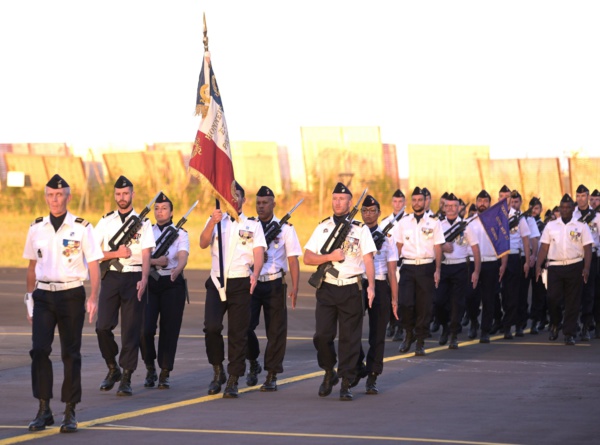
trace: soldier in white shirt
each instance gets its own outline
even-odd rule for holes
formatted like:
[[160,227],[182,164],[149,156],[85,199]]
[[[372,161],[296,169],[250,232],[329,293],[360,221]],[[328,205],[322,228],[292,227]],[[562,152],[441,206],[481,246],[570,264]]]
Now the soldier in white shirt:
[[[183,271],[187,264],[190,247],[188,233],[181,227],[177,232],[176,238],[169,248],[165,255],[155,258],[151,258],[151,265],[155,269],[151,274],[152,278],[148,281],[148,297],[144,309],[143,333],[141,339],[141,354],[147,369],[144,387],[153,387],[158,379],[158,389],[170,389],[170,373],[173,369],[185,305],[187,292]],[[157,242],[166,229],[176,230],[173,220],[173,202],[162,192],[157,199],[154,206],[154,215],[157,223],[151,229]],[[158,355],[155,345],[155,337],[159,316],[160,322],[158,345]],[[161,370],[159,377],[157,375],[155,365],[156,359]]]
[[[31,225],[28,232],[23,257],[29,260],[26,283],[28,310],[28,318],[32,324],[32,348],[30,352],[32,377],[33,396],[39,400],[39,409],[35,418],[29,425],[29,431],[39,431],[55,423],[49,402],[53,395],[53,372],[50,356],[56,325],[59,333],[64,374],[61,395],[61,399],[66,405],[60,432],[66,433],[78,431],[75,415],[75,405],[81,401],[81,350],[82,332],[86,309],[91,323],[97,311],[100,276],[98,260],[102,258],[102,253],[94,237],[92,225],[68,212],[67,206],[72,196],[68,183],[58,175],[54,175],[45,186],[45,199],[49,209],[49,216],[37,218]],[[91,293],[87,303],[83,282],[88,279],[88,270],[91,283]]]
[[[548,274],[547,283],[550,318],[550,340],[556,340],[558,336],[558,325],[562,317],[564,340],[566,345],[575,345],[575,338],[577,330],[577,319],[581,305],[581,286],[588,281],[591,261],[593,240],[588,225],[578,221],[573,217],[574,203],[569,195],[565,194],[561,200],[560,208],[561,218],[548,223],[541,237],[541,244],[536,272],[537,280],[541,273],[541,264],[548,258]],[[561,303],[564,304],[564,316],[561,317]]]
[[[114,184],[114,197],[119,209],[103,216],[95,228],[96,238],[103,251],[103,261],[110,265],[102,281],[99,300],[98,316],[96,330],[100,350],[109,370],[100,387],[101,391],[110,391],[116,382],[120,382],[117,392],[118,396],[132,396],[131,377],[137,367],[142,327],[143,309],[142,297],[146,289],[150,266],[151,251],[155,244],[151,223],[147,218],[142,221],[141,227],[128,245],[120,245],[117,250],[112,251],[109,242],[129,218],[138,216],[132,205],[135,194],[133,184],[125,176],[120,176]],[[116,359],[119,350],[113,331],[119,322],[119,311],[121,315],[121,347],[118,365]]]
[[[356,367],[360,355],[363,314],[363,301],[359,286],[362,274],[366,273],[368,282],[367,297],[370,306],[375,296],[375,275],[373,255],[376,249],[369,229],[358,221],[352,221],[342,247],[329,252],[322,253],[322,249],[337,225],[342,224],[350,214],[352,195],[350,191],[345,185],[338,183],[333,191],[332,198],[333,216],[324,219],[318,225],[305,246],[304,263],[310,266],[319,266],[330,262],[338,273],[337,278],[327,272],[323,282],[316,292],[316,327],[313,342],[317,352],[318,365],[326,371],[318,393],[320,397],[327,397],[339,380],[338,374],[342,377],[340,400],[353,400],[350,386],[357,376]],[[338,360],[334,345],[338,323],[339,328],[338,352],[339,356],[338,373],[334,368]]]
[[[469,224],[458,237],[443,247],[444,255],[442,260],[440,282],[435,295],[437,312],[436,317],[443,329],[438,344],[443,345],[447,344],[449,335],[450,339],[449,349],[458,349],[458,334],[460,330],[460,323],[465,311],[466,301],[466,295],[470,293],[469,285],[473,289],[477,287],[481,265],[481,261],[478,238]],[[445,198],[444,212],[446,216],[440,223],[444,234],[450,234],[464,221],[458,216],[459,206],[459,199],[452,193],[448,193]],[[469,273],[469,254],[473,257],[473,273]]]
[[[532,322],[530,334],[537,335],[541,327],[542,330],[545,325],[547,308],[546,301],[546,289],[542,281],[535,280],[535,267],[534,270],[530,272],[530,277],[533,274],[531,282],[532,294],[530,315]],[[540,234],[543,232],[545,224],[540,218],[543,208],[541,200],[535,197],[530,200],[529,206],[532,210],[532,218],[531,218],[536,225],[537,230]],[[537,254],[540,246],[538,241],[537,249],[535,252],[535,259],[534,268],[537,263]]]
[[[235,183],[238,207],[239,222],[217,208],[213,212],[200,237],[200,247],[204,249],[210,246],[212,261],[211,274],[206,283],[206,294],[204,327],[206,351],[209,363],[213,366],[214,375],[208,389],[208,395],[220,393],[222,384],[227,383],[223,393],[223,398],[238,398],[238,377],[245,375],[245,363],[250,321],[250,308],[251,296],[258,282],[258,278],[262,269],[266,244],[261,224],[256,218],[248,218],[241,212],[245,199],[245,191],[237,182]],[[222,333],[225,312],[228,318],[228,354],[227,379],[223,367],[223,363],[225,356],[224,341]],[[220,279],[218,236],[222,241],[224,288],[221,288]],[[219,235],[217,225],[221,221],[221,233]]]
[[[599,237],[598,244],[596,245],[597,265],[595,272],[590,268],[590,276],[593,272],[595,275],[594,301],[593,310],[593,317],[595,325],[595,338],[600,340],[600,259],[597,258],[600,254],[600,225],[597,221],[595,228],[596,237]],[[598,189],[594,189],[590,196],[590,204],[593,209],[597,209],[600,205],[600,192]]]
[[416,346],[415,355],[421,356],[425,355],[424,342],[429,335],[429,327],[431,320],[433,301],[435,290],[439,283],[441,269],[442,245],[446,242],[438,218],[427,214],[425,208],[425,194],[421,188],[416,187],[412,194],[412,206],[414,213],[402,218],[394,228],[393,235],[397,245],[399,254],[403,259],[402,271],[399,286],[399,303],[400,317],[405,333],[405,338],[400,347],[400,352],[407,352],[416,338]]
[[[264,355],[264,368],[268,373],[265,381],[260,389],[264,392],[277,391],[277,374],[284,372],[283,364],[286,348],[287,326],[287,316],[286,295],[290,300],[295,309],[299,283],[299,264],[298,257],[302,255],[302,249],[295,230],[291,224],[284,223],[279,232],[269,244],[266,251],[264,264],[258,278],[258,282],[251,298],[251,319],[248,334],[248,352],[247,357],[250,363],[247,379],[248,386],[255,386],[258,381],[257,376],[262,370],[258,360],[260,349],[255,330],[259,323],[261,308],[263,309],[267,342]],[[256,208],[259,221],[265,234],[271,224],[279,226],[280,220],[273,215],[276,204],[273,191],[268,186],[263,186],[257,191]],[[291,287],[288,293],[288,287],[284,276],[289,272],[291,279]]]
[[[596,278],[598,267],[598,252],[600,249],[600,213],[593,213],[594,216],[588,224],[593,240],[590,273],[588,280],[582,287],[581,308],[581,314],[580,321],[582,326],[580,336],[580,341],[590,341],[589,329],[593,322],[593,312],[595,296]],[[590,195],[589,190],[585,185],[581,184],[576,190],[576,208],[572,216],[577,220],[581,220],[585,217],[591,217],[590,212],[594,212],[595,207],[590,206]]]

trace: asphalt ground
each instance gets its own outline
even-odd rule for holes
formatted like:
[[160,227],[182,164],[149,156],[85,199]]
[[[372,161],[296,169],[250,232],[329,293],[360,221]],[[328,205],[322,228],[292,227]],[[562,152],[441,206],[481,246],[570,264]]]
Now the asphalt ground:
[[[142,365],[133,375],[133,397],[116,397],[116,389],[102,393],[98,388],[106,373],[106,367],[100,355],[93,326],[85,322],[83,345],[83,401],[76,407],[80,430],[75,434],[60,434],[58,429],[64,407],[60,400],[62,372],[58,334],[55,338],[53,354],[55,399],[51,402],[56,424],[42,432],[28,433],[27,425],[37,412],[37,401],[32,397],[30,377],[30,326],[26,319],[22,297],[25,287],[25,269],[0,269],[0,445],[40,440],[44,444],[84,443],[88,445],[116,443],[297,444],[361,444],[387,443],[420,444],[600,444],[600,428],[597,421],[600,405],[600,339],[567,347],[561,341],[550,342],[546,331],[508,341],[496,335],[488,346],[469,340],[463,332],[458,351],[437,345],[437,334],[426,342],[426,357],[398,353],[398,344],[388,339],[384,372],[378,379],[379,395],[365,395],[364,380],[354,390],[355,399],[349,403],[338,399],[339,384],[329,397],[321,398],[316,395],[324,373],[318,368],[312,338],[314,327],[314,291],[307,283],[308,275],[303,273],[297,309],[289,311],[288,350],[276,393],[262,393],[258,389],[265,376],[264,370],[256,387],[246,387],[244,378],[240,379],[240,397],[236,400],[207,395],[207,387],[212,377],[212,369],[206,358],[202,333],[205,271],[187,271],[191,302],[186,308],[170,389],[143,388],[145,370]],[[259,326],[261,348],[265,345],[263,326]],[[367,330],[363,334],[363,346],[367,346]]]

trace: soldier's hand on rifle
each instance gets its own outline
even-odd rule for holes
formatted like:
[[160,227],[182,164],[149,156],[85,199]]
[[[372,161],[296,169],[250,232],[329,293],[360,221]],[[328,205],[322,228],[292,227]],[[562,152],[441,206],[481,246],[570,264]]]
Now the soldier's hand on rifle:
[[454,250],[454,243],[452,242],[447,242],[442,245],[442,251],[445,253],[452,253]]
[[117,251],[117,257],[120,258],[129,258],[131,255],[131,249],[128,247],[124,245],[120,245]]
[[221,221],[223,217],[223,212],[219,209],[215,209],[212,214],[211,217],[211,222],[214,226],[215,225]]
[[343,250],[338,248],[339,249],[336,249],[332,252],[330,254],[330,259],[331,261],[340,262],[344,260],[345,258],[345,254]]

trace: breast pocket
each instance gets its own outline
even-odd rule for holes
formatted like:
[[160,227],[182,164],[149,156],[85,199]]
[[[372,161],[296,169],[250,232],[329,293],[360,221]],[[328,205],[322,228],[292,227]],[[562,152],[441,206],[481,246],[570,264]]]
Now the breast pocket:
[[552,230],[554,231],[550,231],[550,239],[552,242],[557,243],[559,242],[560,238],[561,231],[559,230]]
[[33,242],[33,245],[37,263],[43,264],[49,261],[50,253],[49,248],[49,244],[48,240],[37,240]]

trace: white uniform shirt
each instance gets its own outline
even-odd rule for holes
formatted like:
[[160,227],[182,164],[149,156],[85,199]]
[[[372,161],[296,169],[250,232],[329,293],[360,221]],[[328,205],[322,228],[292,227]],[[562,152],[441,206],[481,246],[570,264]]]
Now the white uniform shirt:
[[[376,248],[371,233],[366,225],[356,225],[354,221],[348,234],[342,246],[345,256],[344,262],[332,262],[335,269],[339,271],[338,279],[348,279],[362,274],[365,270],[363,256],[367,254],[376,252]],[[321,249],[336,226],[333,217],[329,217],[318,225],[304,248],[316,254],[320,254]]]
[[[477,218],[472,222],[470,223],[467,229],[469,238],[476,239],[479,246],[482,262],[487,261],[497,261],[497,255],[492,243],[479,218]],[[470,251],[470,256],[472,256],[472,251]]]
[[[287,257],[296,256],[298,257],[302,255],[302,249],[296,232],[292,225],[286,223],[282,226],[281,231],[270,244],[267,250],[267,260],[264,264],[260,273],[262,275],[273,274],[282,270],[285,272],[289,271]],[[273,215],[273,222],[279,223],[280,220]]]
[[[151,248],[155,247],[155,240],[153,235],[151,222],[145,217],[140,230],[135,235],[128,246],[132,252],[130,258],[118,258],[118,261],[124,266],[142,266],[142,249]],[[103,251],[112,251],[108,243],[123,225],[118,211],[113,211],[103,216],[95,228],[95,232],[96,238]],[[134,209],[125,220],[131,216],[137,214]]]
[[[182,228],[178,232],[178,236],[168,250],[165,256],[167,257],[168,262],[167,266],[161,269],[170,270],[176,268],[178,264],[178,254],[181,250],[189,253],[190,246],[188,233]],[[158,240],[162,233],[157,224],[152,226],[152,230],[155,240]],[[170,227],[176,228],[174,224],[172,224],[164,228],[163,231]],[[160,244],[155,247],[159,248]]]
[[[232,221],[228,214],[225,212],[221,222],[223,257],[223,263],[225,270],[228,270],[227,278],[232,278],[248,276],[252,273],[251,268],[254,263],[254,255],[253,251],[254,247],[264,247],[266,251],[266,244],[262,227],[260,223],[257,219],[249,219],[243,214],[239,215],[240,222]],[[215,277],[220,277],[217,225],[214,226],[211,241],[211,255],[212,259],[211,274]],[[208,218],[207,223],[211,220]]]
[[[399,258],[398,255],[398,250],[394,239],[390,232],[388,233],[384,241],[380,250],[375,252],[374,257],[375,275],[387,275],[388,271],[388,262],[395,261],[397,262]],[[379,231],[383,232],[383,230],[387,224],[379,226]]]
[[435,259],[434,245],[444,244],[445,240],[439,220],[425,213],[418,224],[414,214],[410,214],[403,218],[397,223],[392,232],[396,242],[403,244],[402,252],[398,252],[403,259]]
[[[596,213],[595,218],[588,224],[594,243],[594,247],[593,248],[596,252],[600,251],[600,213]],[[577,207],[573,214],[573,218],[577,220],[581,217],[581,211]]]
[[[449,253],[444,252],[445,259],[464,259],[472,255],[472,250],[468,247],[478,244],[478,240],[476,234],[474,233],[470,223],[465,229],[453,242],[453,252]],[[444,233],[454,226],[464,220],[458,216],[451,227],[450,223],[447,218],[440,222],[441,228]]]
[[88,273],[87,262],[99,260],[103,257],[103,253],[94,235],[93,227],[90,223],[67,212],[64,222],[56,233],[49,216],[37,219],[32,223],[28,232],[23,255],[25,259],[36,261],[35,273],[37,281],[54,282],[62,282],[83,281],[88,279]]
[[566,225],[561,218],[549,222],[546,226],[541,237],[541,243],[549,245],[548,256],[547,254],[548,261],[562,261],[585,257],[583,246],[594,243],[588,226],[573,217]]
[[[527,222],[525,217],[521,217],[519,221],[518,225],[510,231],[510,247],[511,253],[523,252],[523,244],[522,237],[530,237],[531,233]],[[517,212],[511,206],[509,213],[509,219]]]

